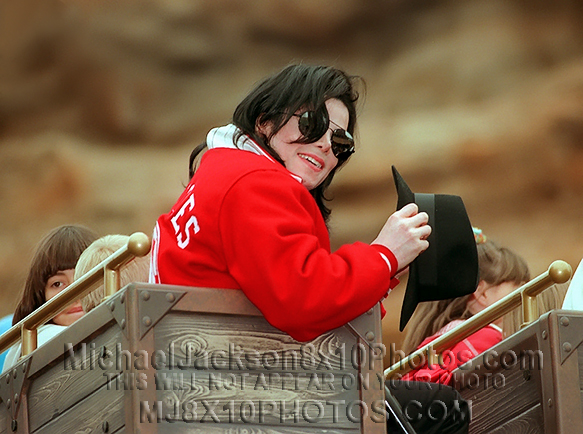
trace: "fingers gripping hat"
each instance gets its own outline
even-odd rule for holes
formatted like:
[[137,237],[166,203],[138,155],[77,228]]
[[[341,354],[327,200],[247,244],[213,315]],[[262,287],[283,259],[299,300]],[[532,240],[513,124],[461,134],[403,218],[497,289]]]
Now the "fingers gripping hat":
[[429,216],[429,225],[433,228],[428,240],[430,246],[409,265],[409,275],[400,318],[400,331],[402,331],[420,302],[448,299],[463,296],[474,292],[478,282],[478,258],[476,244],[472,227],[461,197],[453,195],[413,193],[393,165],[392,170],[398,196],[397,210],[409,203],[417,203],[420,212],[426,212]]

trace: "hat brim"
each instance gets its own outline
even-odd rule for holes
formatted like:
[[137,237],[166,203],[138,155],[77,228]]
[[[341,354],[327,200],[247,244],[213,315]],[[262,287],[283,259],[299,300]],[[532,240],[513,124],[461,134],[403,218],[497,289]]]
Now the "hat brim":
[[400,320],[399,327],[399,331],[403,332],[403,330],[415,311],[418,304],[419,304],[418,293],[416,285],[417,279],[417,268],[415,263],[411,263],[409,267],[409,273],[407,285],[402,303]]
[[[417,271],[417,262],[413,261],[409,266],[409,272],[408,281],[402,305],[399,330],[402,331],[413,314],[419,302],[417,286],[416,282],[418,281]],[[397,192],[398,197],[397,202],[397,211],[409,203],[415,203],[415,195],[397,170],[395,166],[392,166],[393,177]]]

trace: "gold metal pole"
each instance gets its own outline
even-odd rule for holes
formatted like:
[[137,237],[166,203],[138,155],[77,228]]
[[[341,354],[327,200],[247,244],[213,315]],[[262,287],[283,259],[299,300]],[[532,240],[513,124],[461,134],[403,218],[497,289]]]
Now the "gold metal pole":
[[522,295],[522,316],[523,320],[521,328],[525,327],[529,324],[534,321],[538,318],[538,305],[537,300],[535,296],[528,295],[525,291],[520,295]]
[[120,284],[120,277],[117,269],[113,269],[108,266],[104,266],[104,299],[109,297],[115,294],[119,290]]
[[25,356],[29,354],[37,348],[37,329],[35,328],[31,329],[27,329],[22,326],[21,332],[22,330],[22,339],[21,352],[21,356]]
[[450,331],[438,337],[425,346],[413,352],[407,357],[392,365],[384,371],[385,378],[392,377],[397,374],[404,375],[414,369],[418,363],[413,364],[416,358],[423,359],[427,354],[431,355],[432,351],[439,354],[515,308],[521,304],[523,292],[534,297],[555,283],[566,283],[571,276],[572,269],[569,264],[563,261],[555,261],[550,266],[548,270],[543,273],[484,310],[473,316]]

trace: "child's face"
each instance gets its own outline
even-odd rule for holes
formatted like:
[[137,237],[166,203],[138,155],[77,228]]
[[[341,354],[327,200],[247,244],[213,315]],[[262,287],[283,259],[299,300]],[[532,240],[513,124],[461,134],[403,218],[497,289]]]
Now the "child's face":
[[[73,282],[74,278],[74,269],[68,269],[58,272],[49,278],[45,286],[45,296],[47,301],[54,297]],[[69,326],[83,315],[84,313],[79,301],[77,301],[65,310],[53,318],[53,323],[64,326]]]
[[504,282],[498,285],[492,285],[482,280],[479,283],[477,288],[468,301],[468,308],[471,314],[475,314],[487,308],[503,298],[515,290],[521,285],[514,282]]
[[491,305],[500,300],[521,286],[521,285],[514,282],[504,282],[498,285],[491,286],[487,289],[486,293],[488,300],[487,307]]

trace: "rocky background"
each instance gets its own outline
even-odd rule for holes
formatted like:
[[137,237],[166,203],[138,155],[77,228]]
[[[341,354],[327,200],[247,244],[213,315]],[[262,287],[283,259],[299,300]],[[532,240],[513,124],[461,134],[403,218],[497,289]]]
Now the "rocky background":
[[[394,163],[414,191],[456,194],[463,197],[472,222],[493,239],[522,253],[536,276],[558,258],[576,266],[583,255],[583,118],[583,0],[435,0],[0,0],[0,314],[9,314],[15,306],[35,244],[49,229],[64,223],[83,223],[101,234],[151,232],[155,219],[172,205],[186,183],[188,155],[210,127],[228,122],[234,107],[256,81],[291,62],[328,63],[364,77],[367,87],[361,110],[357,153],[336,179],[331,233],[334,246],[357,240],[370,242],[397,203],[389,167]],[[384,322],[386,344],[400,341],[397,325],[404,283],[384,301],[389,313]]]

